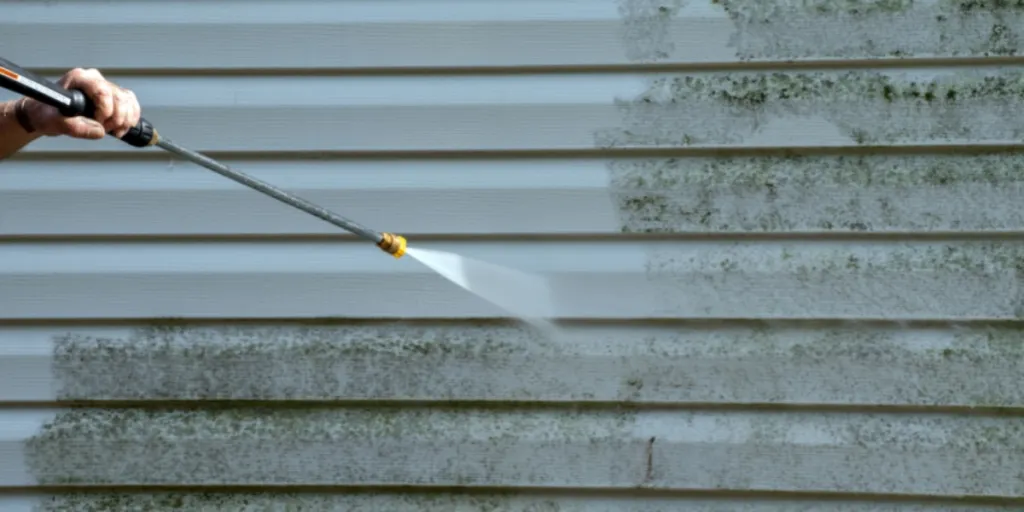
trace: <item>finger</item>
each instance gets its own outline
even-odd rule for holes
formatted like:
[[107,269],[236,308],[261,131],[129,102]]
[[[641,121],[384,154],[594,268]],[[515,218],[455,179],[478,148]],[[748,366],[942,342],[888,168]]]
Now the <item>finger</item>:
[[82,117],[77,117],[66,120],[64,127],[64,134],[72,137],[86,139],[101,139],[105,136],[106,131],[100,123],[94,120]]
[[122,127],[125,120],[125,112],[123,112],[123,103],[122,98],[123,94],[119,87],[114,84],[110,84],[112,93],[112,111],[111,115],[107,120],[103,122],[104,127],[108,133],[110,133],[118,130]]
[[105,120],[101,122],[108,133],[119,128],[122,124],[124,120],[124,113],[120,111],[122,106],[119,97],[119,93],[116,85],[111,85],[110,89],[112,93],[111,102],[112,109],[110,116]]
[[118,96],[118,122],[113,128],[113,133],[116,137],[120,138],[138,123],[140,117],[140,110],[135,96],[133,92],[127,89],[120,89]]
[[141,106],[137,97],[133,91],[125,89],[129,96],[128,99],[132,108],[131,111],[131,116],[128,120],[128,124],[132,127],[136,126],[141,119]]
[[107,81],[97,69],[83,69],[77,68],[66,74],[66,88],[81,89],[93,102],[96,108],[94,118],[105,126],[115,113],[114,85]]

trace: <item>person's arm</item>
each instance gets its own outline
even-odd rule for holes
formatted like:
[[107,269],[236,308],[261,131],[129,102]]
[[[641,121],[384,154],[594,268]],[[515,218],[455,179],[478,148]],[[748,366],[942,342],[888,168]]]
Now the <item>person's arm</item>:
[[141,108],[134,93],[118,86],[105,79],[99,71],[94,69],[85,70],[76,68],[65,74],[58,82],[65,89],[81,89],[95,104],[95,120],[82,117],[66,118],[54,108],[30,98],[22,98],[0,104],[0,160],[10,157],[35,140],[43,136],[67,136],[84,139],[102,139],[108,132],[119,138],[136,125],[141,117]]
[[24,112],[23,108],[26,98],[0,103],[0,160],[4,159],[15,153],[43,135],[37,131],[29,133],[18,119],[19,110]]

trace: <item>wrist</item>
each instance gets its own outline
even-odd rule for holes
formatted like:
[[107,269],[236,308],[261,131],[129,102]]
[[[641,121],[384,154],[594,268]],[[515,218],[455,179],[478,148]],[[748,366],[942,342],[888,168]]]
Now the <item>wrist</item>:
[[13,135],[18,139],[25,142],[29,142],[35,140],[43,135],[37,127],[32,118],[28,102],[33,100],[25,97],[0,104],[0,114],[2,114],[3,121],[10,127],[7,132],[9,136]]
[[26,134],[37,134],[38,131],[30,117],[27,108],[27,103],[31,99],[24,97],[17,100],[15,100],[13,110],[14,118],[17,123]]
[[38,139],[41,135],[38,129],[30,133],[25,130],[17,120],[15,110],[17,106],[22,100],[19,99],[0,103],[0,160],[4,160],[16,153],[29,144]]

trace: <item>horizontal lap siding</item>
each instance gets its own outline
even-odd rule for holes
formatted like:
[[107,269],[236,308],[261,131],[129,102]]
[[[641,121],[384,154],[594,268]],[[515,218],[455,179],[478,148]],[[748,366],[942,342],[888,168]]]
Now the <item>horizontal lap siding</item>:
[[[159,129],[171,139],[203,151],[257,152],[262,151],[346,152],[463,151],[468,152],[624,149],[750,149],[819,147],[839,149],[872,146],[1012,145],[1019,140],[1024,124],[1016,114],[1023,106],[1024,74],[1016,67],[952,67],[909,69],[792,70],[672,73],[617,73],[458,77],[442,76],[233,77],[130,77],[117,80],[149,101],[146,115],[161,122]],[[113,139],[95,145],[92,141],[48,139],[30,147],[28,153],[97,151],[105,155],[139,151]]]
[[273,323],[238,325],[7,327],[0,330],[0,400],[37,402],[99,400],[333,400],[406,402],[444,399],[487,402],[520,401],[607,403],[622,401],[659,405],[761,404],[924,407],[1023,407],[1024,393],[1016,383],[1021,366],[1018,328],[1005,326],[939,325],[909,329],[889,324],[778,322],[710,322],[692,325],[568,324],[559,338],[549,339],[519,325],[496,322],[468,321],[364,322],[353,324],[341,322],[304,325]]
[[[1021,493],[1019,474],[1024,458],[1017,436],[1021,428],[1015,418],[971,418],[954,416],[823,413],[816,412],[538,411],[523,407],[499,412],[468,409],[394,409],[348,407],[344,409],[146,410],[89,410],[58,413],[48,426],[21,446],[0,448],[0,453],[20,450],[31,475],[45,483],[87,485],[344,485],[501,486],[547,488],[688,490],[744,487],[748,490],[930,494],[940,496],[1007,496]],[[880,467],[889,472],[889,478],[877,478]],[[1000,451],[991,450],[992,441],[1002,444]]]
[[[348,216],[409,235],[598,235],[611,237],[620,233],[705,234],[881,233],[1024,232],[1024,214],[1017,203],[1024,188],[1023,160],[1014,151],[978,154],[824,155],[629,158],[414,160],[388,161],[337,158],[324,160],[229,158],[224,162]],[[324,235],[348,237],[332,226],[200,168],[163,158],[150,161],[24,161],[0,174],[0,234],[16,236],[93,236],[174,235],[203,236]],[[47,215],[38,215],[37,205],[45,205]]]
[[[556,317],[583,319],[697,319],[701,318],[959,320],[1015,320],[1024,310],[1019,273],[1024,249],[1018,241],[776,241],[498,241],[422,242],[418,247],[453,251],[466,257],[546,275],[550,282],[551,311]],[[0,285],[6,292],[0,299],[0,319],[88,319],[172,317],[233,318],[357,317],[362,318],[473,318],[504,316],[500,310],[413,261],[382,258],[376,249],[364,243],[247,241],[241,242],[82,242],[65,244],[34,242],[9,243],[4,248]]]
[[[857,503],[790,501],[773,500],[758,502],[740,499],[713,499],[653,497],[641,500],[626,497],[525,496],[514,493],[470,495],[437,492],[429,495],[392,493],[388,494],[295,494],[264,492],[241,495],[231,494],[200,494],[163,492],[143,495],[123,493],[98,495],[87,493],[73,495],[74,510],[97,512],[109,510],[248,510],[244,507],[260,510],[337,510],[368,512],[383,510],[398,512],[449,512],[453,510],[499,510],[503,512],[530,512],[550,510],[560,512],[788,512],[796,510],[803,512],[901,512],[909,510],[916,512],[1005,512],[1013,509],[997,505],[924,504],[912,505],[899,501],[876,501]],[[0,505],[13,512],[34,512],[38,500],[0,496]],[[56,501],[46,498],[43,505],[53,507]]]
[[[3,510],[260,510],[757,511],[995,511],[1020,507],[1024,397],[1017,382],[1024,365],[1020,187],[1023,72],[1015,66],[1024,14],[1019,8],[953,0],[865,3],[637,0],[433,1],[163,2],[138,9],[85,0],[6,6],[0,34],[5,57],[51,74],[73,66],[96,66],[137,94],[161,134],[378,229],[409,235],[410,243],[546,275],[561,331],[551,338],[509,320],[503,311],[407,259],[396,261],[318,220],[156,150],[134,150],[117,141],[42,140],[0,167],[0,486],[26,492],[0,495]],[[142,486],[141,493],[30,494],[32,487],[65,485]],[[282,487],[230,493],[154,490],[158,485]]]
[[[720,0],[715,2],[632,0],[503,0],[481,3],[470,0],[399,1],[270,1],[255,8],[239,0],[201,1],[177,0],[136,11],[88,0],[62,3],[55,6],[26,4],[8,7],[0,31],[17,42],[35,37],[53,44],[16,47],[16,56],[41,67],[62,69],[88,62],[98,67],[118,69],[151,69],[186,72],[197,69],[276,69],[331,70],[355,68],[396,68],[617,65],[644,63],[710,64],[802,60],[1016,56],[1023,48],[1019,35],[1024,17],[1013,8],[991,8],[987,3],[968,0],[928,0],[911,2],[843,2],[784,0],[767,3],[750,0]],[[55,17],[61,21],[38,22],[43,15]],[[154,42],[139,52],[140,40]]]

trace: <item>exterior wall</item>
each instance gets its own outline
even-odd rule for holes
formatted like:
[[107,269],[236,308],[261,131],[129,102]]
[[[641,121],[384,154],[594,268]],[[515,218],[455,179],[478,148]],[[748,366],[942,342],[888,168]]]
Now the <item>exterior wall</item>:
[[[1022,160],[1013,150],[1024,131],[1024,76],[1018,68],[1024,10],[997,2],[650,0],[173,1],[142,4],[86,1],[7,4],[0,25],[2,55],[51,75],[73,66],[94,66],[136,92],[160,133],[376,228],[402,233],[417,247],[444,249],[552,277],[563,336],[546,339],[406,257],[397,261],[315,219],[159,151],[58,139],[42,141],[0,167],[0,481],[2,510],[69,510],[722,511],[995,511],[1024,507],[1022,291]],[[97,487],[98,493],[63,493],[67,485]]]

